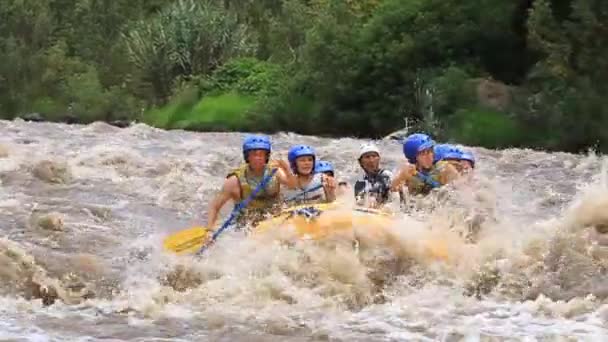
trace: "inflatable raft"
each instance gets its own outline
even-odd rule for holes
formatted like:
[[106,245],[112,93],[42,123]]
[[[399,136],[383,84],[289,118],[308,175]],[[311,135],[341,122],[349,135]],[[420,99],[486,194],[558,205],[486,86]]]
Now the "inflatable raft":
[[[335,203],[329,204],[303,205],[287,208],[278,215],[260,222],[251,231],[250,237],[257,238],[268,238],[272,240],[293,241],[331,242],[336,240],[356,243],[357,247],[362,243],[369,246],[391,245],[395,240],[394,229],[396,222],[394,215],[383,211],[358,207],[345,207]],[[163,241],[164,249],[174,253],[181,254],[200,253],[209,243],[211,235],[205,227],[193,227],[173,234]],[[418,239],[408,247],[421,256],[447,260],[448,256],[448,249],[446,243],[440,239],[430,240],[426,239],[422,240]]]
[[284,209],[281,214],[269,219],[260,222],[253,230],[253,234],[268,233],[277,229],[281,230],[290,229],[298,239],[311,240],[320,240],[337,236],[349,236],[356,235],[358,231],[375,232],[379,232],[388,227],[393,223],[392,217],[393,215],[382,211],[357,207],[353,208],[341,208],[338,204],[333,203],[329,204],[301,205]]

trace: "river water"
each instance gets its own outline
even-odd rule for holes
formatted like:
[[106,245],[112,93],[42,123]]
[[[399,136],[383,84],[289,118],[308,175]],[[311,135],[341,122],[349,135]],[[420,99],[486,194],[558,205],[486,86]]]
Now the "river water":
[[[316,244],[304,241],[285,246],[270,239],[251,239],[230,231],[223,235],[201,260],[162,253],[162,239],[169,234],[205,221],[206,206],[228,171],[242,161],[240,133],[200,133],[160,130],[139,124],[122,129],[98,122],[87,126],[17,121],[0,121],[0,340],[5,341],[363,341],[602,341],[608,340],[608,234],[598,233],[608,227],[608,158],[591,152],[581,155],[514,149],[499,151],[473,148],[479,161],[473,178],[425,199],[409,199],[410,210],[395,217],[388,240],[363,240],[358,249],[346,244]],[[329,139],[289,134],[273,135],[275,157],[283,157],[292,142],[314,145],[322,158],[334,162],[339,178],[352,182],[360,171],[355,158],[361,141],[352,138]],[[395,169],[403,160],[398,142],[380,140],[384,168]],[[445,240],[448,259],[438,259],[421,252],[422,241]],[[472,243],[461,236],[472,229],[479,231]]]

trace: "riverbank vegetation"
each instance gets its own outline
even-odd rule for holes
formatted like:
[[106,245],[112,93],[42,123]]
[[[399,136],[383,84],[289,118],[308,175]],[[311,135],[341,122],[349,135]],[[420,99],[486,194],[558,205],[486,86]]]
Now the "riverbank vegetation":
[[199,130],[288,131],[315,135],[381,137],[405,126],[429,132],[438,139],[493,148],[515,146],[579,152],[591,148],[608,152],[608,29],[608,2],[600,0],[245,0],[70,0],[28,1],[6,0],[0,11],[0,118],[33,115],[44,120],[77,122],[137,120],[159,127]]

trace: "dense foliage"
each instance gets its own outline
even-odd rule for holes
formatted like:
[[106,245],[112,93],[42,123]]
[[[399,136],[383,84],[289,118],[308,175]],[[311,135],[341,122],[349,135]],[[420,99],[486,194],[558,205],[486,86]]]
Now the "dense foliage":
[[490,147],[524,146],[575,151],[591,148],[608,151],[608,108],[605,97],[608,92],[608,0],[249,0],[61,0],[29,1],[5,0],[0,10],[0,119],[36,113],[47,120],[76,122],[138,120],[160,127],[203,130],[294,131],[305,134],[380,137],[404,127],[406,120],[411,129],[425,130],[440,139]]

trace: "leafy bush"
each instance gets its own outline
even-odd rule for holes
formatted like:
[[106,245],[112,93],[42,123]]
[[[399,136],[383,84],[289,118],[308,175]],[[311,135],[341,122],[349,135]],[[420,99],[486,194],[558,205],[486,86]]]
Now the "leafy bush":
[[461,109],[451,118],[447,129],[447,133],[450,138],[460,143],[491,148],[503,148],[517,146],[525,139],[525,135],[519,126],[517,121],[504,113],[486,109],[477,108],[472,110]]

